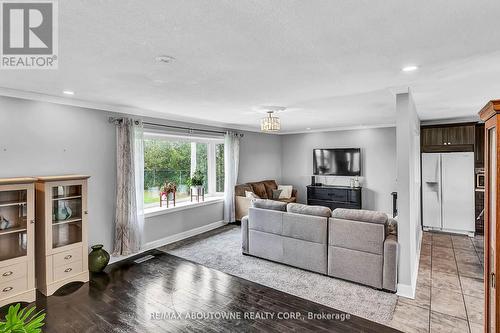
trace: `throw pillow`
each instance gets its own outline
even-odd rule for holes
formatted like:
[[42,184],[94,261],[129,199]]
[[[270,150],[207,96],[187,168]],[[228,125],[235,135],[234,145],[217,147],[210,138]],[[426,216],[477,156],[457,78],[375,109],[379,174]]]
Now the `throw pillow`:
[[278,190],[282,190],[281,194],[279,195],[279,199],[290,199],[292,194],[293,186],[291,185],[279,185],[278,188]]
[[277,200],[279,199],[280,195],[282,192],[282,190],[280,189],[275,189],[273,190],[272,191],[272,199]]
[[260,199],[260,197],[254,193],[249,191],[245,191],[245,197],[247,198],[256,199]]
[[253,190],[253,192],[259,196],[261,198],[267,199],[268,198],[266,189],[264,184],[260,182],[256,182],[258,183],[251,183]]

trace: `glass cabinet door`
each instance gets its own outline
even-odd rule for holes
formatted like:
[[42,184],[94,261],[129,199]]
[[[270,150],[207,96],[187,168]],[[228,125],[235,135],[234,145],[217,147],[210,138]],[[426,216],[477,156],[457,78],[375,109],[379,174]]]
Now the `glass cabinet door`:
[[27,254],[27,246],[28,242],[27,235],[27,190],[23,189],[24,190],[14,190],[0,191],[0,261],[7,260],[28,255]]
[[78,243],[82,241],[82,185],[69,185],[67,186],[58,186],[52,187],[52,248],[57,248],[68,245]]

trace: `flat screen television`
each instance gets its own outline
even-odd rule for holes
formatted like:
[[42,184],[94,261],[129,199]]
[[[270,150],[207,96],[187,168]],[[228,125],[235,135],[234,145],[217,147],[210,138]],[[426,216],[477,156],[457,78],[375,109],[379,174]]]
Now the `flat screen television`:
[[316,175],[349,176],[361,176],[361,152],[360,148],[340,148],[336,149],[313,149],[313,174]]

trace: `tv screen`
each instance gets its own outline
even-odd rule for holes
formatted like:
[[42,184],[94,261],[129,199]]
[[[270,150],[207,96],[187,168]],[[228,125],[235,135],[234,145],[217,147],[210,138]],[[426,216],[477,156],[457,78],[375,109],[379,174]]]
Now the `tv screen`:
[[313,149],[313,175],[353,176],[361,176],[361,153],[360,148],[344,148],[340,149]]

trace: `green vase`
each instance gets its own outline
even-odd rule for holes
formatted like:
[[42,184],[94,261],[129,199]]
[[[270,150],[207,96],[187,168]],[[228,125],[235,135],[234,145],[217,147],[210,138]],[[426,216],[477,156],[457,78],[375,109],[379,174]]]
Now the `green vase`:
[[108,264],[110,259],[110,255],[107,251],[103,249],[103,245],[99,244],[91,247],[92,249],[91,253],[89,254],[89,258],[88,262],[90,271],[95,273],[100,272],[102,272],[104,269]]

